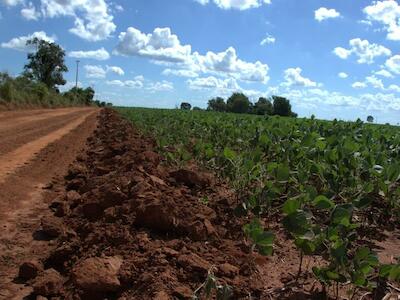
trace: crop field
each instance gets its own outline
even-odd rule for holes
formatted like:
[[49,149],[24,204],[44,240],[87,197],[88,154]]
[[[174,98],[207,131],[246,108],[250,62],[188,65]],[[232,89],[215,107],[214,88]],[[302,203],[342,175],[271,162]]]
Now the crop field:
[[[295,244],[298,255],[298,271],[293,277],[296,282],[308,271],[334,299],[345,293],[349,299],[358,299],[364,293],[374,299],[379,299],[378,294],[382,287],[400,280],[400,266],[395,253],[388,262],[380,260],[375,242],[387,236],[397,235],[400,225],[400,129],[396,126],[367,124],[361,122],[325,121],[276,117],[263,117],[215,112],[120,108],[117,110],[144,133],[155,138],[158,150],[172,164],[182,166],[195,162],[216,174],[233,189],[236,199],[234,210],[235,217],[247,220],[242,229],[252,247],[252,251],[273,257],[280,246],[276,241],[278,228],[283,228],[286,238]],[[304,260],[311,257],[320,257],[323,261],[311,267],[305,266]]]

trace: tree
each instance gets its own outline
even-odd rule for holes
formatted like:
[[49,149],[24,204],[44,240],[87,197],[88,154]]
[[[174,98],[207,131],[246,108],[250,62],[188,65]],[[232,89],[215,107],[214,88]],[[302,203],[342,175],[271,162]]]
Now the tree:
[[203,110],[199,107],[196,106],[192,108],[194,109],[193,110],[195,111],[199,111]]
[[63,94],[65,96],[72,102],[76,102],[77,103],[86,105],[90,105],[93,103],[93,99],[95,95],[95,92],[93,88],[89,87],[85,89],[78,87],[74,87],[68,91]]
[[29,53],[27,57],[29,62],[24,67],[26,75],[33,79],[43,83],[50,89],[54,89],[56,85],[64,85],[66,82],[63,77],[63,73],[68,71],[68,69],[64,62],[65,52],[59,45],[36,38],[29,40],[25,43],[29,46],[35,46],[37,50],[35,53]]
[[191,104],[186,102],[182,102],[180,106],[180,109],[183,110],[191,110]]
[[273,111],[275,115],[284,116],[294,116],[291,110],[291,105],[289,100],[283,97],[277,96],[272,96],[273,102]]
[[374,122],[374,117],[370,115],[367,117],[367,122],[372,123]]
[[273,111],[273,107],[271,102],[267,99],[263,97],[260,97],[258,101],[258,102],[255,103],[254,108],[254,113],[258,115],[272,115]]
[[226,110],[226,104],[223,98],[219,97],[217,97],[208,101],[208,105],[207,110],[212,111],[225,112]]
[[248,113],[251,106],[251,102],[249,100],[247,96],[246,96],[242,93],[233,93],[231,97],[227,99],[227,111],[235,113]]

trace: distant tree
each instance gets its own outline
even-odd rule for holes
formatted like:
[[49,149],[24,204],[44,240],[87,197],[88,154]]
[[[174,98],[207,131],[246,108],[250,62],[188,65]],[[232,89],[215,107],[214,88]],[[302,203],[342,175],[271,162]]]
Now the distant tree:
[[186,102],[182,102],[180,106],[180,109],[183,110],[191,110],[191,104]]
[[258,115],[272,115],[273,113],[273,107],[271,102],[267,99],[263,97],[260,97],[258,101],[254,105],[253,112]]
[[367,122],[372,123],[374,122],[374,117],[370,115],[367,117]]
[[207,110],[211,111],[224,112],[227,110],[226,104],[224,99],[220,97],[216,97],[208,101],[208,105]]
[[65,96],[69,98],[71,102],[75,102],[86,105],[90,105],[93,103],[93,99],[95,95],[95,92],[93,88],[89,87],[85,89],[79,87],[75,87],[64,93],[64,97]]
[[293,116],[292,114],[290,101],[287,99],[283,97],[277,96],[272,96],[273,104],[273,111],[275,115],[284,116]]
[[36,38],[29,40],[25,43],[29,46],[35,46],[37,50],[35,53],[29,53],[27,57],[29,62],[24,66],[26,76],[43,83],[50,89],[54,89],[56,85],[64,85],[66,82],[63,77],[63,73],[68,71],[68,69],[64,62],[65,52],[59,45]]
[[249,100],[247,96],[246,96],[242,93],[233,93],[231,97],[228,98],[227,103],[227,111],[235,113],[248,113],[250,109],[251,105],[251,103]]
[[193,110],[195,111],[199,111],[203,110],[199,107],[196,106],[192,108],[194,109]]

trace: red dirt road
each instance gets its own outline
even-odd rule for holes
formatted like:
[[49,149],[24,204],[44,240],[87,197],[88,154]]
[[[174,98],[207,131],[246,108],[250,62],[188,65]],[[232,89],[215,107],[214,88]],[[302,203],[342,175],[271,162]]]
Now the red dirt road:
[[[43,254],[48,247],[48,242],[33,239],[32,235],[38,226],[41,218],[49,214],[47,200],[51,200],[57,190],[57,179],[65,174],[69,165],[81,151],[84,147],[87,137],[92,133],[96,126],[96,117],[98,110],[93,108],[69,108],[65,109],[19,111],[15,112],[0,112],[0,255],[0,299],[21,299],[25,292],[20,285],[11,283],[16,274],[19,264],[27,257],[31,258]],[[55,184],[54,188],[50,190],[42,189],[53,180]]]

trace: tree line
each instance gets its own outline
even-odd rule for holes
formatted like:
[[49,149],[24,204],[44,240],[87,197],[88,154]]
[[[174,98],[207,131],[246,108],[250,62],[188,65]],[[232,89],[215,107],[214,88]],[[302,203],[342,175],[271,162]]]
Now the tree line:
[[[260,97],[256,103],[252,103],[246,95],[242,93],[234,93],[226,100],[221,97],[217,97],[209,100],[208,102],[207,111],[226,112],[237,113],[241,114],[246,113],[246,114],[267,115],[275,115],[293,117],[297,117],[297,114],[293,112],[291,107],[290,100],[283,97],[277,96],[273,96],[268,99],[264,97]],[[186,110],[191,110],[191,105],[184,101],[181,105],[181,109]],[[199,110],[199,107],[194,107],[193,110]]]
[[95,93],[94,89],[90,87],[84,88],[74,87],[65,92],[61,93],[59,87],[65,85],[64,73],[68,72],[68,68],[65,64],[65,52],[58,44],[35,38],[27,41],[27,46],[37,50],[27,54],[28,61],[24,67],[24,71],[18,77],[13,77],[5,72],[0,72],[0,105],[11,108],[16,107],[47,107],[70,106],[87,106],[91,105],[106,106],[111,104],[94,99]]

